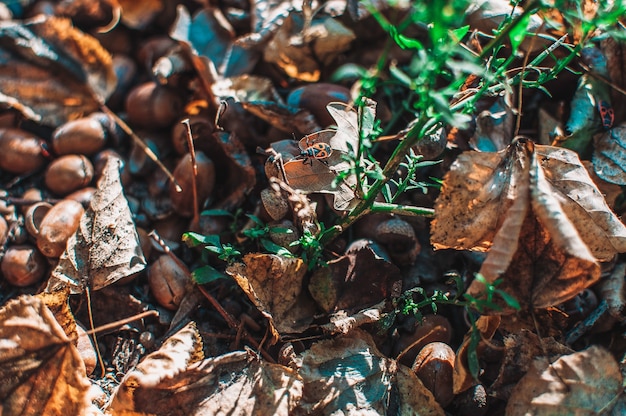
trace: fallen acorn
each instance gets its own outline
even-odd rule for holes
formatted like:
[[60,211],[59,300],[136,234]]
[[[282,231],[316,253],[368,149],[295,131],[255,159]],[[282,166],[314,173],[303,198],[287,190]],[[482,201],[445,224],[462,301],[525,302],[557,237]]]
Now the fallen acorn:
[[9,247],[3,257],[0,269],[6,281],[15,286],[22,287],[29,286],[38,283],[43,277],[46,271],[47,266],[47,262],[44,256],[34,247],[30,245],[25,244],[23,245],[14,245]]
[[[169,184],[169,193],[175,212],[184,217],[191,217],[194,213],[193,189],[192,184],[193,170],[191,160],[191,155],[187,153],[178,163],[173,174],[182,191],[178,192],[175,188],[174,182]],[[195,181],[197,192],[197,208],[200,208],[212,192],[215,184],[215,168],[213,162],[202,152],[196,152],[197,175]]]
[[27,231],[32,237],[37,238],[39,234],[40,227],[43,219],[52,207],[52,204],[45,202],[39,202],[34,204],[30,205],[24,214],[24,225]]
[[163,254],[156,259],[150,266],[148,270],[148,280],[151,291],[153,295],[159,304],[167,309],[174,310],[178,309],[180,303],[185,295],[187,284],[191,282],[189,278],[190,273],[187,267],[183,268],[167,254]]
[[443,407],[448,406],[454,398],[453,387],[453,374],[454,370],[455,354],[451,347],[445,343],[441,342],[433,342],[424,346],[417,356],[412,366],[412,370],[422,382],[426,388],[432,392],[437,402]]
[[68,155],[62,156],[50,163],[46,171],[44,180],[47,188],[55,194],[64,196],[88,185],[94,177],[94,169],[92,164],[88,158],[83,155]]
[[35,171],[43,166],[46,161],[42,153],[42,148],[45,144],[44,140],[30,133],[20,129],[14,128],[2,128],[0,131],[0,169],[16,174],[21,175]]
[[133,125],[145,128],[157,129],[170,126],[178,117],[181,113],[183,108],[183,103],[181,98],[173,89],[158,85],[157,83],[150,81],[135,87],[129,94],[125,102],[125,107],[129,123]]
[[57,155],[80,154],[90,156],[101,150],[105,145],[110,134],[111,120],[103,113],[92,113],[91,115],[78,119],[69,121],[57,128],[53,133],[51,139],[51,144],[52,148]]
[[404,352],[404,354],[397,359],[402,363],[408,366],[411,366],[420,350],[427,344],[433,342],[440,342],[449,343],[452,337],[452,326],[447,318],[441,315],[431,314],[424,316],[422,320],[416,321],[412,332],[401,334],[399,338],[394,345],[394,356]]
[[82,360],[85,365],[86,375],[88,376],[92,374],[96,367],[97,363],[97,357],[95,349],[91,339],[84,328],[80,324],[76,324],[77,337],[76,348]]
[[421,250],[421,246],[418,241],[413,227],[407,222],[399,218],[394,217],[380,223],[377,227],[375,232],[376,236],[376,241],[384,245],[393,260],[400,266],[409,266],[414,263]]
[[57,258],[62,254],[66,247],[67,241],[76,230],[79,225],[81,217],[84,212],[83,205],[73,200],[65,199],[52,206],[44,217],[40,224],[37,236],[37,247],[46,257]]

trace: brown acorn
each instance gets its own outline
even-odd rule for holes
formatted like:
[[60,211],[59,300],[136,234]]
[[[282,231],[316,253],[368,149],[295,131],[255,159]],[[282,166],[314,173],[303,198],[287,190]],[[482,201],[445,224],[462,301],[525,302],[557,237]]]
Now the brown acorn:
[[188,269],[182,267],[168,255],[164,254],[157,258],[150,266],[148,270],[148,279],[150,288],[152,293],[159,304],[164,307],[171,310],[176,310],[180,304],[186,292],[187,284],[191,282],[189,278],[190,274]]
[[14,128],[4,128],[0,130],[0,169],[19,175],[29,173],[42,167],[45,163],[45,159],[42,153],[42,147],[45,142],[41,139],[23,130]]
[[432,315],[425,315],[422,320],[416,321],[412,332],[401,334],[394,346],[394,356],[404,352],[399,361],[407,366],[411,366],[420,350],[427,344],[433,342],[440,342],[449,343],[452,337],[452,326],[447,318],[441,315],[430,314]]
[[326,83],[316,83],[293,89],[288,96],[287,103],[290,106],[305,109],[311,113],[322,127],[330,126],[336,123],[325,107],[332,102],[339,102],[348,103],[351,99],[351,94],[348,88],[338,85]]
[[158,85],[154,82],[147,82],[136,87],[131,91],[126,100],[125,107],[130,124],[144,128],[157,129],[170,126],[179,116],[182,113],[183,105],[182,99],[173,89]]
[[445,343],[441,342],[432,342],[423,347],[417,356],[413,365],[412,370],[422,382],[433,394],[436,400],[442,407],[446,407],[454,399],[453,386],[453,374],[454,370],[455,354],[451,347]]
[[37,239],[37,246],[42,253],[47,257],[56,258],[60,256],[66,248],[67,240],[77,229],[84,210],[81,204],[73,200],[66,199],[59,202],[52,207],[47,213],[41,222]]
[[22,287],[32,285],[38,283],[43,277],[46,271],[47,264],[46,260],[36,248],[30,245],[13,245],[7,249],[1,263],[0,268],[5,279],[11,284],[15,286]]
[[[169,184],[169,193],[175,212],[184,217],[190,217],[194,215],[192,178],[193,172],[191,161],[191,155],[187,153],[178,163],[173,173],[177,183],[182,187],[182,192],[177,192],[173,183]],[[213,162],[202,152],[196,152],[197,171],[196,184],[198,208],[200,208],[211,194],[215,184],[215,168]]]
[[87,157],[80,155],[66,155],[60,157],[52,162],[48,167],[45,174],[45,183],[49,190],[58,195],[66,195],[88,185],[94,177],[94,169],[92,164]]
[[74,120],[69,121],[60,126],[53,132],[51,140],[52,148],[57,155],[80,154],[90,156],[101,150],[105,145],[109,136],[109,129],[111,125],[110,119],[104,113],[94,113],[89,116]]
[[[196,151],[201,150],[215,130],[213,121],[201,115],[193,115],[188,118],[192,134],[192,138]],[[172,129],[172,134],[171,138],[173,147],[177,154],[182,155],[186,154],[189,151],[187,139],[187,128],[185,124],[181,123],[176,123]]]
[[27,231],[32,237],[36,238],[38,237],[41,224],[44,218],[52,207],[50,203],[41,201],[41,202],[36,203],[29,206],[24,215],[24,225]]

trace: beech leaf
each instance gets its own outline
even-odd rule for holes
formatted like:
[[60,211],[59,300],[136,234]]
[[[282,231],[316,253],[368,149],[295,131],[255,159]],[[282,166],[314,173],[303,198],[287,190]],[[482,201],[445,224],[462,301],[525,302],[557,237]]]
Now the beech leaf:
[[68,285],[74,293],[81,293],[87,287],[93,290],[98,290],[144,269],[147,263],[141,250],[138,236],[120,179],[121,160],[110,156],[107,161],[97,185],[97,189],[80,221],[79,227],[67,242],[67,246],[51,276],[47,289],[50,290],[58,286]]
[[344,336],[316,343],[301,355],[302,363],[299,373],[304,381],[303,397],[299,409],[304,414],[380,415],[389,413],[389,402],[398,406],[395,413],[403,415],[444,415],[442,408],[435,400],[432,394],[410,370],[380,353],[370,335],[363,331],[357,329]]
[[73,27],[69,19],[50,16],[40,16],[25,22],[7,21],[0,22],[0,39],[2,43],[0,50],[0,101],[21,111],[23,115],[43,124],[55,126],[98,110],[115,88],[116,79],[110,54],[102,47],[96,39]]
[[0,384],[0,401],[3,414],[24,415],[28,414],[63,415],[76,415],[85,414],[88,407],[87,392],[91,384],[86,376],[84,364],[77,350],[41,299],[31,296],[22,296],[8,302],[0,311],[0,377],[4,380]]
[[619,408],[623,411],[626,405],[623,392],[622,377],[618,364],[610,352],[599,346],[592,346],[586,350],[563,356],[551,364],[545,357],[536,359],[533,365],[513,390],[506,409],[506,416],[525,415],[529,414],[538,415],[571,414],[584,415],[608,414],[613,415],[624,414],[620,411],[610,412]]

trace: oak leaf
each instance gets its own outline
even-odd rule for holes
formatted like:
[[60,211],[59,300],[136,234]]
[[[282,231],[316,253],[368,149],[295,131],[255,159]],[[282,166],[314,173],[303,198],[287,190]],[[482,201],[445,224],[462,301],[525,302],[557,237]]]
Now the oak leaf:
[[84,364],[74,344],[66,335],[42,300],[32,296],[22,296],[8,302],[0,311],[0,377],[4,380],[0,384],[0,401],[3,414],[15,414],[76,415],[85,414],[89,405],[87,394],[90,384],[85,374]]
[[608,182],[620,185],[626,185],[626,123],[621,124],[602,134],[594,137],[594,150],[592,158],[595,173],[602,179]]
[[147,263],[141,250],[138,236],[120,179],[121,160],[110,156],[107,161],[97,185],[97,189],[80,221],[79,227],[67,242],[67,246],[51,275],[47,290],[66,285],[70,287],[73,293],[81,293],[87,287],[93,290],[97,290],[144,269]]

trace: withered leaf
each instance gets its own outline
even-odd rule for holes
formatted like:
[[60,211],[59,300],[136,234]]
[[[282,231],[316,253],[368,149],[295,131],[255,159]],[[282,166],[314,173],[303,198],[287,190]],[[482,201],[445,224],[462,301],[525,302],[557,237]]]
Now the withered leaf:
[[[626,228],[609,208],[574,152],[565,149],[536,145],[526,139],[517,139],[505,152],[485,153],[468,152],[459,156],[444,180],[443,190],[436,203],[436,220],[433,224],[431,240],[436,248],[452,248],[485,251],[491,248],[480,272],[490,283],[503,276],[502,289],[518,298],[524,307],[543,308],[566,301],[599,279],[599,267],[595,259],[608,260],[617,253],[626,251]],[[483,284],[475,280],[467,291],[475,296],[484,289]]]
[[603,180],[620,185],[626,185],[626,123],[623,123],[594,138],[594,150],[592,158],[595,173]]
[[43,124],[57,126],[67,121],[95,111],[99,108],[99,102],[104,103],[116,86],[116,77],[112,67],[111,57],[96,39],[73,27],[69,19],[48,16],[44,18],[38,17],[24,23],[13,21],[0,21],[0,38],[2,42],[0,49],[0,99],[5,105],[12,106],[21,111],[25,116]]
[[55,415],[84,414],[89,405],[87,395],[90,384],[85,374],[84,364],[77,350],[41,299],[31,296],[22,296],[7,303],[0,311],[0,376],[3,381],[0,385],[0,401],[3,414],[36,414]]
[[127,27],[139,30],[143,29],[152,22],[155,17],[161,12],[164,7],[163,0],[116,0],[119,4],[121,8],[121,20]]
[[[109,409],[113,414],[136,415],[154,414],[165,415],[182,415],[251,414],[283,415],[287,416],[301,396],[302,383],[294,372],[286,367],[266,363],[248,352],[238,351],[196,362],[190,360],[189,347],[194,344],[198,334],[195,328],[188,326],[167,341],[161,349],[149,355],[132,371],[124,378],[113,399]],[[179,353],[182,344],[184,353]]]
[[97,189],[87,209],[81,218],[78,228],[68,241],[67,246],[51,276],[47,289],[67,285],[71,288],[72,293],[81,293],[87,287],[93,290],[97,290],[144,269],[147,263],[141,250],[138,236],[120,179],[121,160],[110,156],[107,161],[97,185]]
[[269,254],[249,253],[243,257],[243,262],[234,264],[228,267],[226,271],[238,284],[261,313],[268,318],[274,342],[278,340],[281,334],[300,332],[307,328],[312,319],[315,312],[315,308],[303,289],[303,280],[306,273],[306,266],[301,259]]
[[443,411],[430,392],[409,369],[386,357],[380,353],[370,335],[363,331],[354,330],[347,335],[316,343],[308,350],[301,354],[302,364],[299,372],[304,382],[303,397],[298,410],[303,414],[387,415],[389,402],[397,404],[397,414],[408,415],[444,415]]
[[601,414],[617,415],[622,413],[626,406],[622,383],[622,376],[617,362],[610,352],[599,346],[592,346],[586,350],[563,356],[554,362],[548,361],[545,357],[537,359],[527,373],[513,390],[506,409],[506,415],[511,416],[532,414],[537,415],[572,414],[588,415]]

